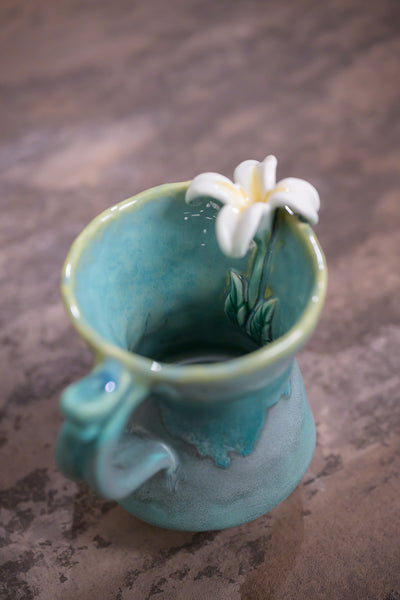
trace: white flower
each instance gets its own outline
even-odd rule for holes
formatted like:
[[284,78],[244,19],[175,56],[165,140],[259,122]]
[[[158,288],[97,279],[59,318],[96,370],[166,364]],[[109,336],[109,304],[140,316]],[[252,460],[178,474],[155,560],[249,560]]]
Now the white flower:
[[276,172],[277,160],[275,156],[269,155],[261,162],[253,160],[247,160],[239,164],[234,171],[234,182],[222,175],[215,173],[204,173],[196,176],[190,184],[186,194],[186,202],[190,203],[195,198],[202,196],[209,196],[221,202],[225,205],[219,212],[216,223],[216,234],[220,247],[225,254],[232,257],[241,257],[245,255],[253,238],[260,226],[267,230],[271,226],[274,210],[278,207],[287,206],[312,224],[317,223],[320,202],[317,190],[309,183],[304,180],[296,178],[286,178],[276,183]]

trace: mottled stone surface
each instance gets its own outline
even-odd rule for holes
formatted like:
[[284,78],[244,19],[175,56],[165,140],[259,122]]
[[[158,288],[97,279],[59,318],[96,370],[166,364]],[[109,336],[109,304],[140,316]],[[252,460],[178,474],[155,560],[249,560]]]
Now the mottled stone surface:
[[[169,600],[365,599],[394,600],[400,598],[400,269],[400,232],[399,4],[397,0],[278,1],[178,0],[125,1],[3,0],[0,5],[1,182],[0,259],[0,366],[1,388],[0,455],[0,598],[7,600],[56,599]],[[312,180],[321,193],[323,205],[317,233],[326,251],[330,272],[329,295],[319,328],[299,358],[318,429],[318,445],[309,473],[287,501],[254,523],[223,532],[191,534],[160,530],[134,519],[113,503],[96,498],[86,486],[67,481],[54,467],[54,448],[60,423],[57,400],[62,387],[89,371],[92,358],[66,320],[58,293],[59,273],[71,241],[93,216],[112,204],[147,187],[167,181],[184,180],[209,169],[229,174],[240,160],[251,157],[261,159],[271,151],[280,157],[278,176],[296,175]]]

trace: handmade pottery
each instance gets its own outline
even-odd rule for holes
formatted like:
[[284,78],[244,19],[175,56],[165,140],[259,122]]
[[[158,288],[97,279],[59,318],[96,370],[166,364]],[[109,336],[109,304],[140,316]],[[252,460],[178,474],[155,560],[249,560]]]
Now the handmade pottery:
[[60,403],[65,419],[57,447],[57,464],[68,477],[85,480],[103,497],[114,499],[135,516],[163,527],[194,531],[226,528],[257,518],[284,500],[298,484],[310,464],[315,444],[315,428],[295,356],[314,329],[323,304],[326,285],[326,268],[323,253],[310,226],[283,208],[276,211],[270,235],[257,238],[244,258],[231,258],[222,253],[215,235],[215,221],[220,207],[210,198],[190,204],[184,203],[188,183],[162,185],[142,193],[103,212],[83,231],[71,248],[64,267],[62,287],[63,301],[75,327],[95,353],[95,369],[85,378],[66,389]]

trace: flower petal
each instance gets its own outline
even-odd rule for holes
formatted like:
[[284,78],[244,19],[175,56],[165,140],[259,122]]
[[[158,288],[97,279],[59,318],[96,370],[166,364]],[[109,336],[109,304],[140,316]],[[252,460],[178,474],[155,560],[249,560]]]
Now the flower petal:
[[241,214],[234,235],[232,248],[234,252],[233,256],[241,257],[245,255],[249,248],[251,242],[260,226],[267,229],[270,229],[273,213],[273,209],[269,204],[263,203],[256,203],[253,204]]
[[274,207],[286,205],[294,211],[303,217],[312,224],[318,223],[318,211],[320,204],[319,195],[316,189],[308,182],[304,180],[296,178],[285,178],[277,183],[276,187],[267,202]]
[[230,205],[225,205],[219,212],[216,221],[216,234],[219,245],[223,253],[229,256],[235,256],[233,249],[235,231],[240,217],[239,211]]
[[236,168],[234,172],[234,182],[242,187],[247,194],[249,198],[253,199],[254,173],[255,168],[260,164],[257,160],[246,160],[239,164]]
[[276,178],[277,158],[273,155],[268,155],[259,165],[257,169],[260,182],[262,188],[263,196],[274,188],[276,184]]
[[271,221],[273,210],[269,204],[256,203],[241,213],[231,206],[224,206],[218,215],[216,223],[216,231],[218,242],[223,252],[227,255],[236,258],[243,257],[247,252],[251,242],[261,223],[265,226],[269,227]]
[[244,197],[243,191],[225,176],[215,173],[210,172],[198,175],[192,180],[187,190],[185,198],[186,202],[188,203],[201,196],[209,196],[225,204],[238,205],[242,205]]

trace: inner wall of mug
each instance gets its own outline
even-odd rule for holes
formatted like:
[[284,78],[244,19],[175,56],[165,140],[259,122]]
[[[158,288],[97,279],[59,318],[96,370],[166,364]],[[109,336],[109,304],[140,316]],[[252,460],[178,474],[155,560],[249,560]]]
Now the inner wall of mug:
[[[188,364],[218,362],[252,352],[260,347],[247,335],[230,322],[224,311],[230,268],[246,275],[254,254],[254,248],[242,259],[231,259],[222,253],[216,241],[215,222],[219,207],[205,198],[194,206],[186,206],[182,190],[156,196],[148,201],[122,204],[105,218],[85,245],[76,268],[74,280],[76,299],[80,313],[92,328],[108,341],[128,351],[140,354],[156,361]],[[289,215],[280,215],[267,284],[267,295],[273,294],[278,300],[272,323],[272,338],[276,339],[288,331],[300,316],[309,298],[315,278],[304,244],[289,225]]]

